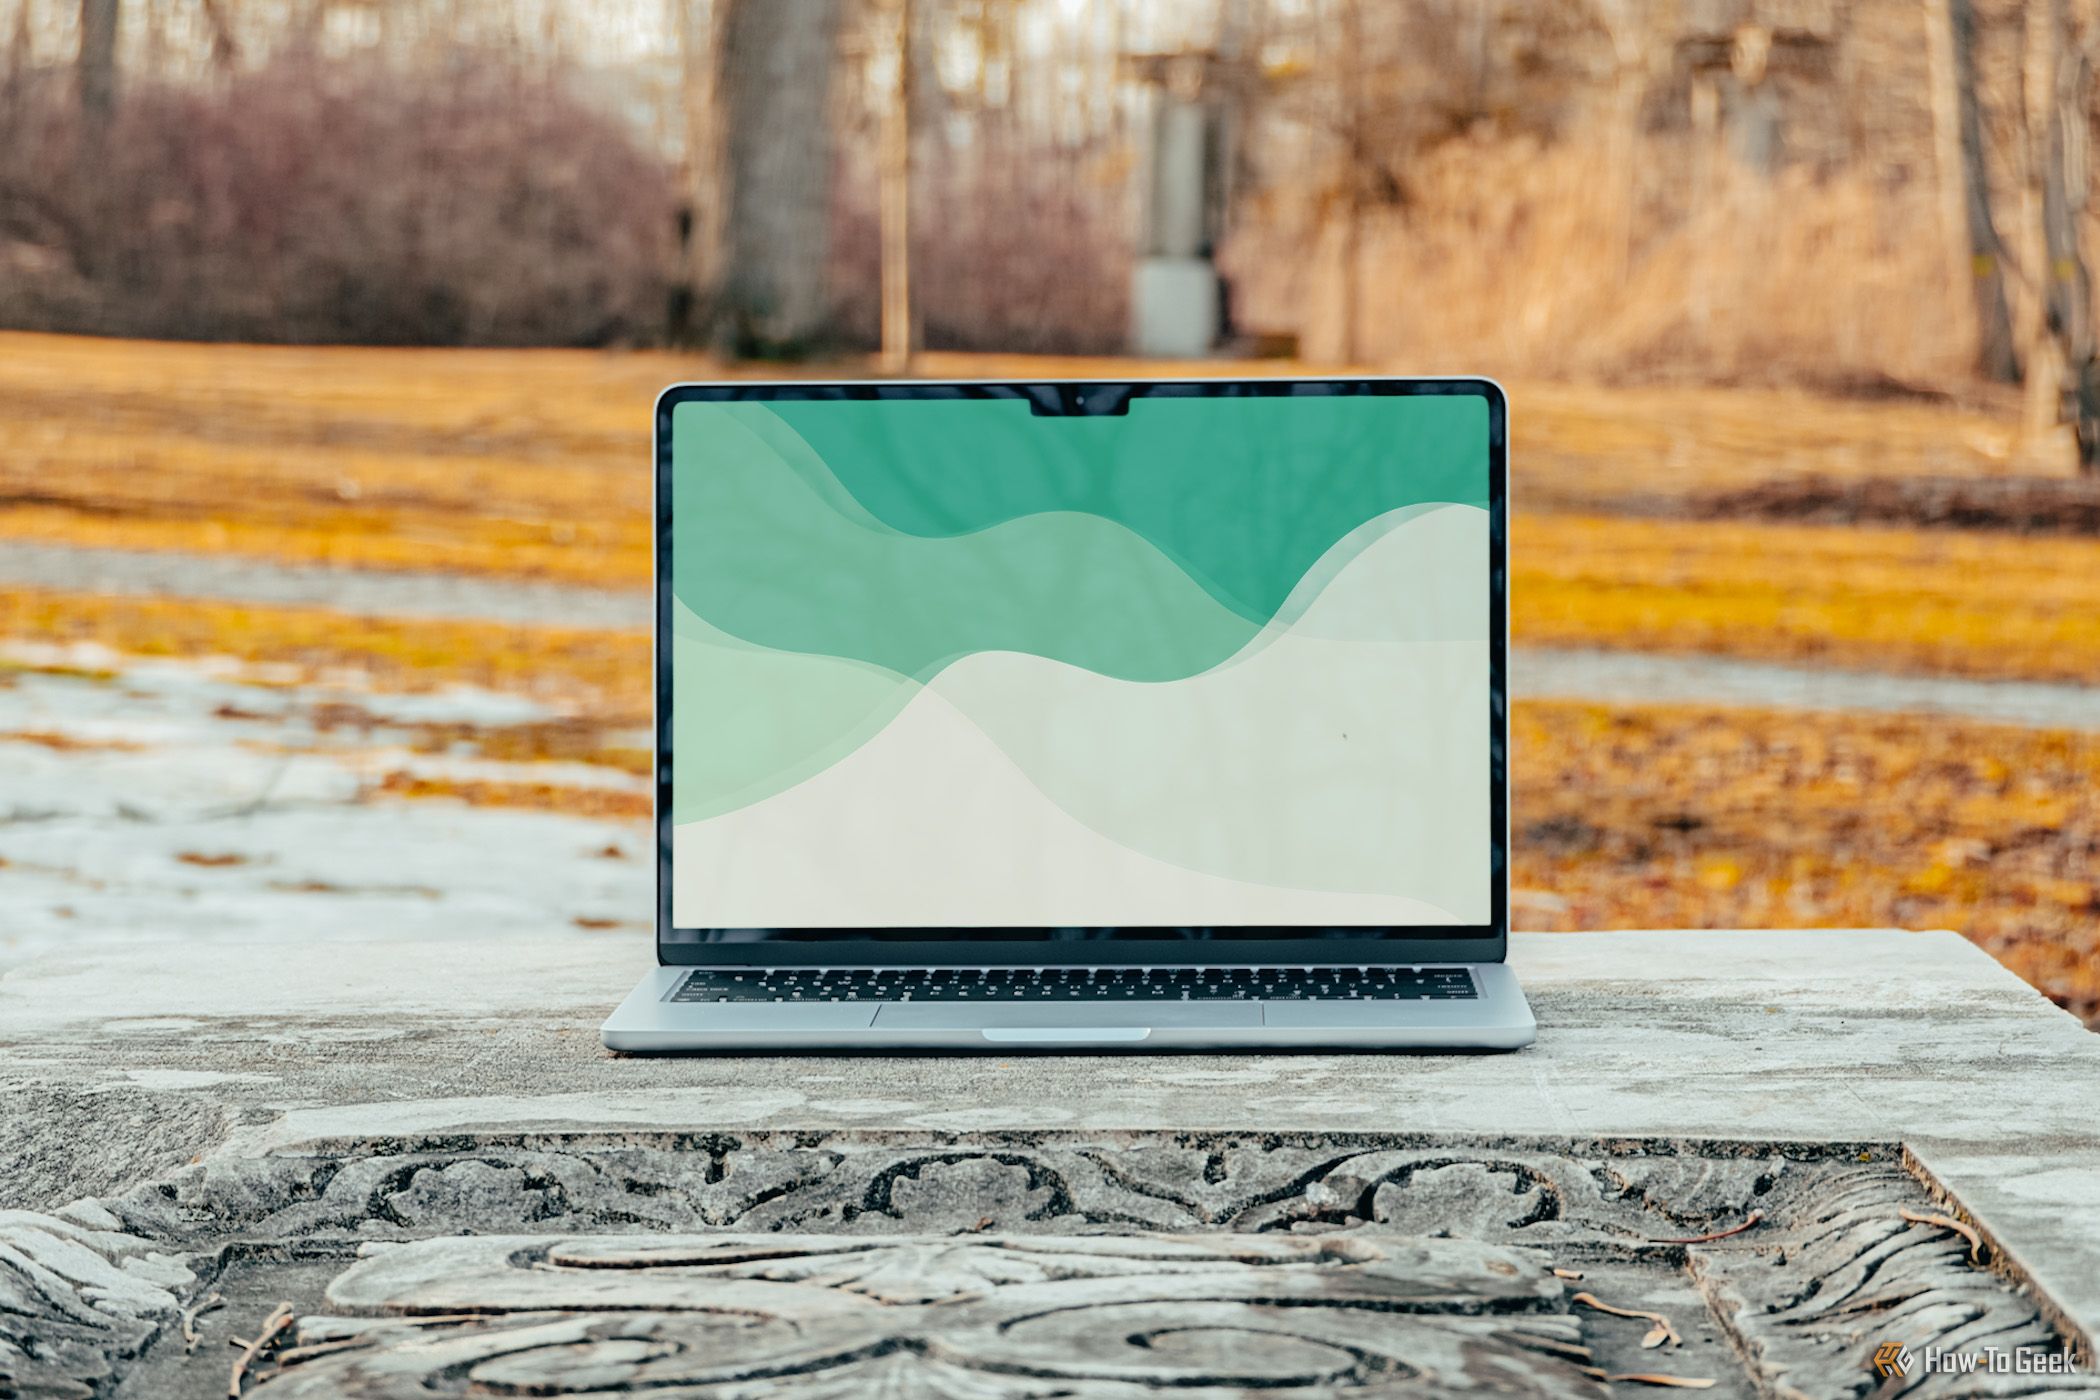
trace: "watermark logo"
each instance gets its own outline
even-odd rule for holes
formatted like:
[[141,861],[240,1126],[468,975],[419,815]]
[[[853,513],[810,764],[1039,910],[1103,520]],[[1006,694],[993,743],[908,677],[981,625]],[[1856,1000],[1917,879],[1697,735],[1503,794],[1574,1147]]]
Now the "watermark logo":
[[1991,1346],[1964,1350],[1928,1347],[1915,1354],[1904,1344],[1895,1340],[1878,1343],[1871,1354],[1870,1367],[1883,1380],[1907,1378],[1912,1375],[1999,1375],[2056,1377],[2076,1374],[2069,1350],[2051,1352],[2036,1348],[2003,1348]]

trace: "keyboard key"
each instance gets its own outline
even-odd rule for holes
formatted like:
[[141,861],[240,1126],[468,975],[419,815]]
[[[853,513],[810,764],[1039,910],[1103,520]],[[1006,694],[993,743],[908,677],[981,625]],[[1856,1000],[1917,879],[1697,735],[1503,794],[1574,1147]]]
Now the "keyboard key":
[[1433,1000],[1473,998],[1478,995],[1469,973],[1461,967],[1403,968],[1128,968],[845,968],[695,969],[686,976],[671,999],[677,1003],[842,1001],[847,1002],[1045,1000]]

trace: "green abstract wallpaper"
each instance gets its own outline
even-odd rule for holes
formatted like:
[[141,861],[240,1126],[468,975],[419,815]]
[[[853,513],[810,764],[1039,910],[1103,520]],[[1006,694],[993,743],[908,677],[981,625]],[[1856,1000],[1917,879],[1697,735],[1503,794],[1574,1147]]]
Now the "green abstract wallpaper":
[[1138,398],[1125,416],[1036,416],[1020,399],[680,403],[673,415],[673,920],[681,927],[1048,924],[1481,923],[1487,920],[1487,404],[1474,396]]

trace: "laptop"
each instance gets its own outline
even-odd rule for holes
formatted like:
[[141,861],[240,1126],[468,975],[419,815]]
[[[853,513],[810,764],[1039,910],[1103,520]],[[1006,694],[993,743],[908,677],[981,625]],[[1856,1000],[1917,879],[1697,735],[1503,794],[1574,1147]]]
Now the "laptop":
[[616,1051],[1382,1048],[1515,1049],[1533,1040],[1534,1019],[1504,960],[1507,934],[1506,398],[1480,379],[1313,379],[689,384],[667,389],[656,407],[657,964],[602,1027]]

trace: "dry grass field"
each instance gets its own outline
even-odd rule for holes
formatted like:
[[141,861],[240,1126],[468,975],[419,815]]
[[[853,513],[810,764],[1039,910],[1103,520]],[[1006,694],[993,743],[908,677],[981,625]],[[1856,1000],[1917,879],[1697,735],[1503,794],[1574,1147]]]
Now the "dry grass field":
[[[0,335],[0,544],[29,541],[642,589],[649,569],[648,406],[662,383],[720,373],[705,361],[660,354],[255,348]],[[1827,399],[1781,391],[1515,386],[1514,634],[1519,644],[1714,655],[1913,674],[2100,684],[2100,536],[2075,527],[2027,533],[1936,522],[1802,523],[1717,507],[1730,494],[1786,483],[2020,482],[2014,431],[2004,413],[1932,403]],[[1920,717],[1536,700],[1515,709],[1517,923],[1538,928],[1883,924],[1957,927],[2082,1016],[2100,1016],[2100,737]],[[413,692],[456,683],[527,694],[575,718],[556,724],[435,728],[416,742],[518,763],[542,759],[639,771],[632,735],[647,713],[648,640],[639,633],[346,614],[173,597],[111,597],[33,581],[0,586],[0,640],[12,645],[89,641],[119,656],[219,658],[272,685],[350,677],[375,690]],[[425,776],[383,784],[381,793],[638,816],[635,798],[552,783],[453,781]],[[931,376],[1212,372],[1242,368],[927,356]]]
[[1524,514],[1521,505],[1512,532],[1512,630],[1518,643],[1727,655],[1773,661],[1930,674],[2085,682],[2100,681],[2100,538],[2027,537],[1970,531]]
[[1803,714],[1732,708],[1532,701],[1514,706],[1512,740],[1515,768],[1514,921],[1525,928],[1891,926],[1959,929],[2026,978],[2092,1020],[2100,1004],[2100,737],[1904,715]]
[[[438,570],[638,588],[648,583],[650,470],[639,446],[652,396],[666,382],[721,372],[708,362],[673,355],[223,347],[0,335],[0,538],[214,553],[380,569]],[[1786,478],[2001,477],[2011,471],[2013,433],[1999,417],[1933,405],[1847,403],[1774,390],[1515,388],[1517,507],[1514,629],[1520,642],[1731,654],[1873,668],[2070,680],[2100,678],[2100,537],[2027,538],[1971,532],[1720,523],[1675,512],[1682,499]],[[926,375],[1219,372],[1223,368],[929,355]]]

